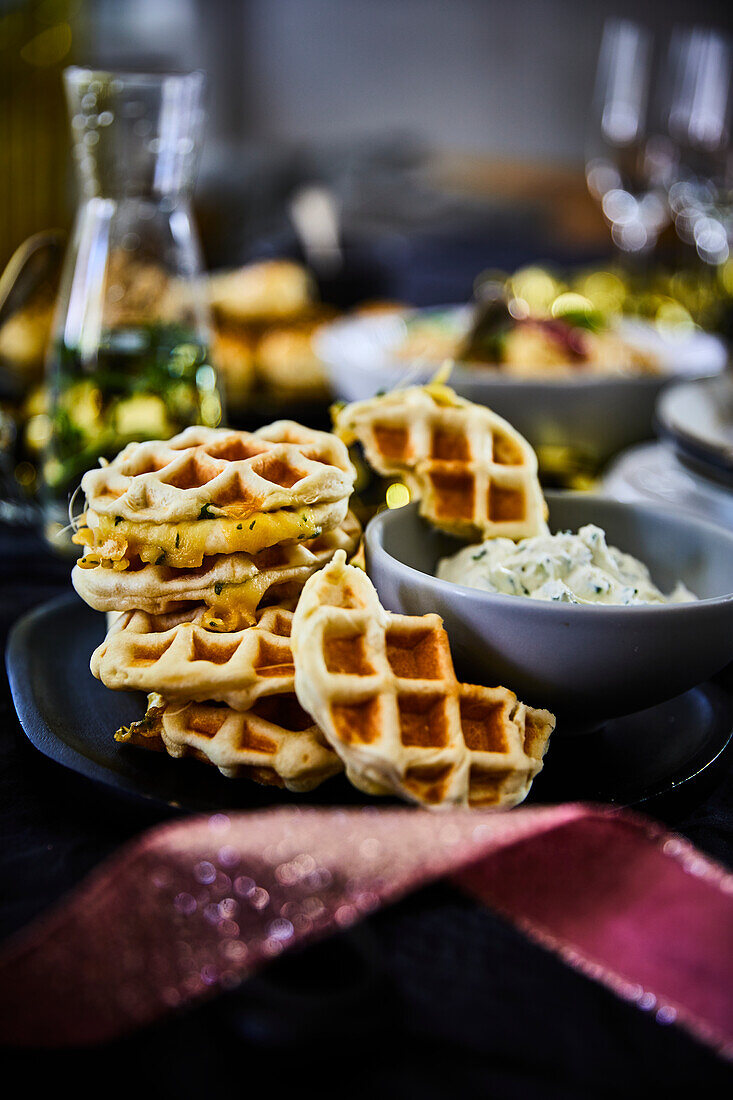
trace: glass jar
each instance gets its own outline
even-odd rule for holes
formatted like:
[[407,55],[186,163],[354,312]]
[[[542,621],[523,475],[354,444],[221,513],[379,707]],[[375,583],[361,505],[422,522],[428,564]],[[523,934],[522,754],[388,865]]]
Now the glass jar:
[[222,412],[215,372],[209,360],[210,321],[202,275],[201,255],[190,206],[202,121],[203,74],[157,75],[98,72],[74,67],[64,72],[81,200],[61,279],[55,326],[47,365],[48,433],[42,466],[43,502],[47,535],[61,548],[69,541],[59,536],[69,523],[72,498],[84,472],[103,459],[110,459],[128,442],[169,437],[191,424],[218,425]]

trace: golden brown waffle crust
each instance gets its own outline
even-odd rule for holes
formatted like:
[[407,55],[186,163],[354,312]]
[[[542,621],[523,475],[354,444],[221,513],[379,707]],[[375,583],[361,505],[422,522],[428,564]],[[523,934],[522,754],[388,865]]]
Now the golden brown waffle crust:
[[416,617],[391,614],[382,607],[371,582],[362,571],[347,565],[344,554],[337,553],[331,563],[308,580],[295,611],[292,635],[296,693],[303,708],[312,715],[344,762],[350,782],[369,793],[392,793],[432,808],[451,805],[505,808],[522,801],[539,769],[555,719],[551,714],[524,706],[509,689],[459,684],[455,675],[447,637],[437,614]]
[[233,632],[211,631],[202,624],[209,610],[202,606],[154,617],[142,611],[125,612],[116,619],[103,643],[94,651],[90,664],[91,672],[110,689],[158,692],[169,700],[225,703],[237,710],[247,710],[263,697],[294,691],[294,672],[290,642],[292,611],[274,605],[258,612],[256,624]]
[[462,399],[445,385],[433,384],[399,389],[371,399],[350,404],[334,411],[334,432],[348,445],[360,441],[368,463],[383,477],[398,476],[409,486],[413,498],[420,501],[420,513],[442,529],[472,538],[501,536],[518,539],[545,532],[546,507],[537,475],[537,458],[531,446],[509,423],[489,409]]
[[245,610],[251,607],[252,613],[265,596],[269,597],[285,590],[290,594],[298,592],[311,574],[329,561],[337,549],[344,549],[349,557],[357,550],[362,528],[354,515],[349,512],[342,525],[311,540],[266,549],[257,554],[237,553],[217,555],[205,561],[199,569],[189,569],[149,564],[119,572],[102,565],[85,569],[76,565],[72,571],[72,582],[77,592],[87,604],[100,612],[141,610],[156,616],[200,601],[214,607],[223,599],[229,604],[234,600]]
[[356,476],[345,446],[333,434],[315,431],[290,421],[278,421],[253,433],[192,426],[170,440],[128,444],[111,463],[86,473],[81,481],[89,513],[132,521],[156,523],[169,523],[219,517],[244,518],[254,513],[305,508],[315,504],[327,504],[348,499]]
[[245,777],[266,785],[284,787],[294,792],[309,792],[329,777],[344,770],[339,757],[330,749],[321,732],[300,709],[292,692],[269,697],[266,710],[235,711],[228,707],[197,703],[171,703],[158,694],[150,694],[145,719],[121,730],[115,735],[119,742],[168,753],[173,758],[191,757],[215,766],[223,775],[233,779]]

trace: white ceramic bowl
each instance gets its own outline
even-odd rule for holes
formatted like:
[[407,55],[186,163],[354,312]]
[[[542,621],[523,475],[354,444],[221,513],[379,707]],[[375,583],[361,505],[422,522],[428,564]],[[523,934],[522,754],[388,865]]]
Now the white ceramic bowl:
[[407,614],[439,613],[446,624],[458,673],[480,684],[504,683],[528,704],[553,710],[571,726],[596,726],[605,720],[656,705],[699,684],[733,661],[733,533],[708,523],[648,505],[630,504],[584,493],[547,493],[551,530],[573,530],[592,521],[607,530],[609,544],[632,554],[649,566],[653,580],[666,592],[680,579],[701,599],[691,603],[624,607],[562,604],[483,592],[434,577],[437,560],[462,546],[456,539],[432,529],[412,505],[376,515],[366,529],[366,566],[386,609]]
[[[673,379],[701,377],[719,373],[727,362],[727,348],[720,338],[701,331],[674,341],[664,339],[651,324],[629,320],[620,327],[624,337],[659,356],[664,368],[662,374],[641,376],[619,375],[526,380],[509,377],[490,367],[455,366],[449,384],[464,398],[492,408],[526,437],[534,447],[569,446],[599,465],[625,447],[652,437],[654,406],[664,386]],[[345,401],[361,400],[400,384],[420,384],[430,380],[440,365],[440,361],[402,361],[394,354],[405,335],[405,321],[402,315],[386,313],[345,319],[324,327],[316,341],[316,349],[327,370],[334,396]],[[458,329],[468,323],[467,307],[445,307],[424,313],[444,312]]]

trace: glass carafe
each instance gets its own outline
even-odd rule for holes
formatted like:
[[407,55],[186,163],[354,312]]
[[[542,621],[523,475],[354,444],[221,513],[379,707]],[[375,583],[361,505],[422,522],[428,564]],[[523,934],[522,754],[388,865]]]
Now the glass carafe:
[[209,361],[209,318],[202,278],[201,256],[190,207],[202,119],[203,74],[157,75],[98,72],[72,67],[64,73],[81,199],[61,281],[55,331],[48,363],[48,439],[42,469],[47,533],[62,550],[67,540],[58,535],[69,523],[70,502],[83,473],[103,459],[111,459],[127,442],[169,437],[190,424],[218,425],[222,417],[215,373]]

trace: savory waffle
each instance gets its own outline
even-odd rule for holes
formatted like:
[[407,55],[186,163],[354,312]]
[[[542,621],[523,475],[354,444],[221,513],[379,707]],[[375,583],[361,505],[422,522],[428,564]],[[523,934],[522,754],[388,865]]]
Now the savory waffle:
[[556,720],[549,712],[527,708],[506,687],[491,688],[459,684],[454,671],[447,636],[438,615],[411,617],[386,612],[365,572],[346,564],[345,553],[338,551],[331,562],[307,581],[293,619],[292,643],[295,667],[295,690],[302,707],[312,715],[344,763],[352,784],[370,794],[393,793],[432,808],[455,804],[474,807],[510,807],[524,800],[538,771]]
[[398,476],[405,481],[414,499],[420,500],[420,513],[437,526],[462,536],[486,538],[500,536],[516,539],[530,537],[546,530],[546,507],[538,479],[536,455],[530,445],[511,425],[487,408],[462,399],[443,384],[403,388],[365,401],[350,404],[334,411],[334,432],[348,445],[361,442],[367,461],[382,476]]
[[85,565],[108,561],[123,567],[136,556],[146,563],[199,567],[205,556],[238,552],[253,553],[280,543],[312,539],[344,522],[355,474],[344,445],[331,434],[311,430],[290,421],[280,421],[252,433],[192,426],[170,440],[128,444],[111,463],[86,473],[81,484],[87,503],[85,517],[73,538],[89,548],[84,555]]
[[292,690],[260,698],[248,711],[236,711],[226,706],[201,703],[169,703],[159,695],[151,694],[145,719],[117,731],[116,741],[164,752],[175,758],[189,756],[213,764],[226,776],[231,778],[248,777],[261,784],[283,787],[295,792],[309,792],[326,779],[342,770],[341,760],[329,747],[319,729],[299,705]]
[[294,671],[290,642],[292,612],[280,605],[259,610],[255,625],[233,632],[212,631],[204,625],[209,612],[205,606],[155,616],[141,611],[125,612],[116,619],[105,640],[93,653],[90,666],[93,674],[112,690],[135,690],[161,693],[167,700],[224,702],[236,710],[246,710],[263,697],[292,692]]
[[362,529],[353,514],[349,513],[342,525],[312,540],[264,549],[255,555],[237,553],[206,559],[199,569],[178,569],[165,565],[133,563],[122,573],[102,566],[91,568],[73,567],[72,581],[78,593],[92,607],[103,612],[140,610],[154,616],[183,609],[194,603],[205,603],[212,613],[206,621],[209,628],[235,630],[255,622],[255,610],[266,598],[270,603],[297,595],[310,575],[329,561],[337,549],[343,548],[349,557],[356,551]]

